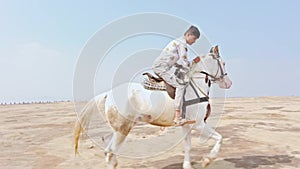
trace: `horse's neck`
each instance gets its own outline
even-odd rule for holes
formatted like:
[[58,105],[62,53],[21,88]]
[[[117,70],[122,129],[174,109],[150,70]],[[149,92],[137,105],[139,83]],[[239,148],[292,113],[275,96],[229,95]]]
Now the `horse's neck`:
[[204,74],[199,72],[205,70],[203,66],[201,65],[193,65],[190,74],[191,77],[191,81],[194,86],[201,97],[205,97],[209,96],[209,92],[211,84],[211,82],[207,76]]
[[200,75],[202,76],[197,76],[196,78],[192,78],[192,83],[200,96],[201,97],[205,97],[209,96],[209,92],[211,84],[211,83],[208,79],[206,82],[206,76],[204,75]]

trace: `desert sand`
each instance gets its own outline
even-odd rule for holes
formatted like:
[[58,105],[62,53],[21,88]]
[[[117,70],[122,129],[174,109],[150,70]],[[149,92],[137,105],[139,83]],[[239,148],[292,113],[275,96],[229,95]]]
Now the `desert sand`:
[[[223,143],[218,158],[206,169],[300,169],[300,97],[259,97],[257,98],[227,98],[225,104],[224,111],[216,129],[223,137]],[[1,125],[0,136],[1,149],[0,154],[0,169],[6,169],[102,169],[106,168],[103,149],[96,144],[85,134],[80,141],[79,154],[75,157],[73,147],[73,130],[75,122],[77,118],[72,102],[61,102],[57,103],[39,104],[0,105],[0,112],[1,116],[0,121]],[[122,156],[118,158],[119,163],[118,168],[123,169],[177,169],[181,168],[183,157],[183,145],[180,143],[170,150],[155,156],[146,158],[130,158]],[[210,151],[214,142],[211,139],[204,143],[199,142],[198,134],[194,132],[192,142],[192,149],[191,154],[193,167],[197,169],[201,168],[201,157]],[[161,131],[159,127],[152,127],[151,130]],[[147,138],[146,133],[140,139]],[[156,145],[144,145],[150,147]]]

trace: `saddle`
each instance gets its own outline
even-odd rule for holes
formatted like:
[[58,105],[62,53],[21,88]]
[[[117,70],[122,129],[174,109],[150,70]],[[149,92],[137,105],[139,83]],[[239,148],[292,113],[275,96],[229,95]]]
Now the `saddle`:
[[160,76],[156,74],[157,77],[147,72],[142,74],[143,75],[144,75],[148,78],[144,79],[144,80],[143,84],[144,88],[150,90],[154,90],[167,91],[168,95],[173,99],[175,99],[175,94],[176,88],[175,88],[166,82]]

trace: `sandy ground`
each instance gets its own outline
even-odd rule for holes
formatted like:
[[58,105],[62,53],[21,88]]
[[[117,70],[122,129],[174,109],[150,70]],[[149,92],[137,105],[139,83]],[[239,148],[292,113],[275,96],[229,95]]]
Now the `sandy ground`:
[[[220,122],[216,130],[223,136],[224,140],[219,156],[207,169],[285,169],[300,169],[300,97],[263,97],[261,98],[231,98],[226,100],[225,111]],[[76,118],[72,102],[63,102],[59,103],[39,104],[11,105],[0,105],[0,122],[1,126],[0,135],[1,150],[0,153],[0,169],[105,169],[105,164],[103,150],[87,137],[83,135],[83,139],[80,140],[79,155],[75,156],[73,149],[73,129]],[[153,157],[135,159],[124,157],[118,157],[119,163],[118,168],[125,169],[177,169],[181,168],[183,157],[183,148],[182,143],[169,150]],[[214,142],[210,139],[205,143],[200,144],[197,134],[193,134],[193,146],[191,154],[193,165],[196,169],[201,169],[200,161],[202,156],[209,152]],[[160,127],[156,127],[155,130],[160,131]],[[156,145],[144,145],[150,147]]]

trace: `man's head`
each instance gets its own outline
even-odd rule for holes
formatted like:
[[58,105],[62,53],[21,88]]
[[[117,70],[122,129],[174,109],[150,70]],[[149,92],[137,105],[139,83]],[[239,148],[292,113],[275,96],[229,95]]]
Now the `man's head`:
[[189,27],[189,28],[184,34],[186,41],[189,45],[192,45],[200,36],[200,32],[197,27],[196,27],[192,25],[192,26]]

